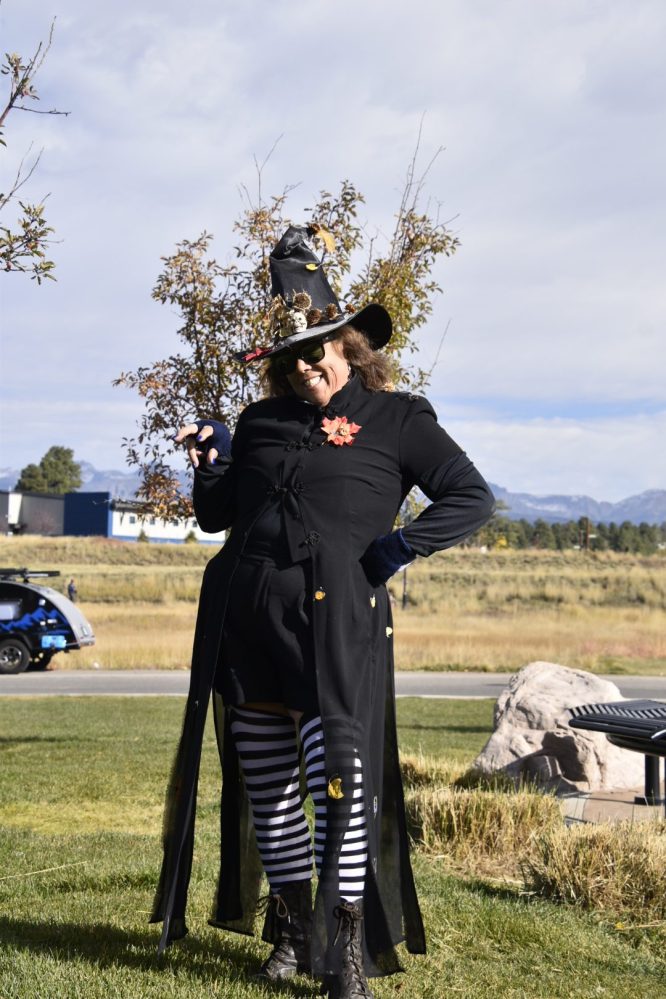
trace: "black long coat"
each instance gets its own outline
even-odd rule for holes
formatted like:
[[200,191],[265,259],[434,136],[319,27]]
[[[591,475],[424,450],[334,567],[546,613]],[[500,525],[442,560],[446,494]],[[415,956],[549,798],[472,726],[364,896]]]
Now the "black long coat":
[[[238,421],[230,460],[195,473],[194,508],[201,528],[213,533],[231,527],[227,542],[205,569],[195,636],[190,688],[180,743],[168,791],[164,831],[164,860],[151,921],[164,921],[161,948],[186,933],[185,908],[191,867],[198,772],[205,720],[218,661],[226,605],[235,570],[254,525],[272,504],[278,504],[291,561],[310,563],[313,638],[318,694],[325,735],[327,776],[342,779],[343,798],[328,798],[327,840],[315,906],[314,971],[333,973],[338,968],[332,912],[337,900],[337,859],[352,799],[343,791],[351,786],[354,748],[362,761],[369,845],[365,897],[365,972],[376,976],[400,969],[393,945],[404,940],[411,953],[425,952],[425,939],[410,864],[396,736],[391,613],[386,587],[372,588],[359,561],[373,539],[391,531],[399,506],[414,484],[433,502],[402,534],[416,554],[427,555],[457,543],[484,523],[494,511],[492,493],[467,457],[439,425],[428,401],[406,393],[370,392],[355,374],[322,411],[293,396],[266,400],[248,406]],[[261,874],[248,805],[224,706],[215,694],[214,713],[223,766],[220,879],[211,924],[251,934]],[[360,427],[351,444],[334,445],[321,428],[322,419],[343,416]],[[276,926],[264,925],[264,939],[276,941]]]

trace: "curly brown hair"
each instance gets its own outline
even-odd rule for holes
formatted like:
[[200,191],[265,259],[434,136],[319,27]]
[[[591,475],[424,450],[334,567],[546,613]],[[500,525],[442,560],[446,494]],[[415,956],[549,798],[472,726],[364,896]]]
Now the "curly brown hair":
[[[358,374],[365,387],[373,392],[392,388],[393,367],[388,357],[372,348],[366,336],[360,331],[349,325],[340,328],[333,340],[341,344],[343,356]],[[292,395],[293,391],[286,376],[278,374],[268,359],[262,371],[260,380],[268,397],[275,397]]]

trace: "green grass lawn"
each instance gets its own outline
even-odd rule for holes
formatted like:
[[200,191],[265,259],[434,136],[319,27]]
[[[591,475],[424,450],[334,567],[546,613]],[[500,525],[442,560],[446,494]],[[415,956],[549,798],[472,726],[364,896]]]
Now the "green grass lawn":
[[[158,962],[156,948],[160,928],[146,925],[160,859],[159,837],[163,791],[180,724],[183,700],[166,698],[0,700],[0,998],[7,999],[178,997],[184,999],[228,996],[249,999],[276,993],[253,984],[248,977],[267,949],[258,941],[214,930],[206,925],[216,875],[219,772],[211,729],[207,732],[189,913],[190,935]],[[620,932],[608,919],[532,899],[507,886],[453,875],[445,859],[416,854],[415,865],[429,941],[427,958],[404,958],[409,974],[380,981],[374,987],[378,998],[501,997],[655,997],[665,992],[666,966],[647,931]],[[462,766],[471,760],[490,732],[492,704],[488,701],[399,701],[400,738],[403,751],[443,757]],[[301,977],[282,995],[314,996],[317,988]]]

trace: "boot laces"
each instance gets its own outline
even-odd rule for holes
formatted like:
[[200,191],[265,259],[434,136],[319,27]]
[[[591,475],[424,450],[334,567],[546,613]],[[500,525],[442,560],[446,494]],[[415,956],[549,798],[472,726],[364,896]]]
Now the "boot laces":
[[292,922],[289,909],[287,903],[281,894],[277,893],[270,893],[258,899],[257,912],[264,915],[270,907],[274,905],[277,916],[282,919],[286,919],[288,923]]
[[333,942],[334,947],[337,943],[343,926],[348,927],[348,940],[343,943],[347,951],[350,964],[355,976],[354,988],[360,995],[370,995],[367,986],[364,969],[362,963],[362,954],[360,944],[360,923],[363,917],[362,912],[353,903],[342,901],[334,910],[334,916],[339,920]]

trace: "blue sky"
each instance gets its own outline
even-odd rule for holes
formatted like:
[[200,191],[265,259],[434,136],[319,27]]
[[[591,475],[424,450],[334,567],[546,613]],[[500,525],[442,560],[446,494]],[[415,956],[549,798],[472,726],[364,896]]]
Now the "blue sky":
[[2,431],[0,466],[19,468],[59,443],[101,468],[123,467],[122,436],[131,436],[141,403],[130,392],[110,387],[114,375],[165,355],[176,347],[177,317],[149,297],[161,260],[179,240],[210,230],[218,259],[230,253],[230,227],[240,208],[239,185],[254,182],[253,155],[261,159],[282,135],[264,175],[265,191],[298,183],[288,206],[295,219],[317,191],[350,177],[366,195],[365,220],[371,232],[387,233],[424,112],[423,163],[442,145],[426,186],[461,239],[461,250],[436,271],[445,290],[421,339],[424,363],[431,359],[446,323],[451,323],[429,393],[443,423],[489,479],[515,491],[587,493],[611,501],[651,488],[666,488],[665,314],[666,206],[666,7],[661,0],[541,0],[451,0],[300,2],[122,0],[104,6],[78,0],[5,0],[0,7],[1,50],[28,53],[57,15],[53,48],[37,82],[44,106],[69,110],[69,118],[16,114],[8,123],[1,188],[31,142],[45,153],[25,195],[34,201],[48,194],[48,217],[61,241],[54,248],[58,282],[40,287],[18,275],[2,274]]

